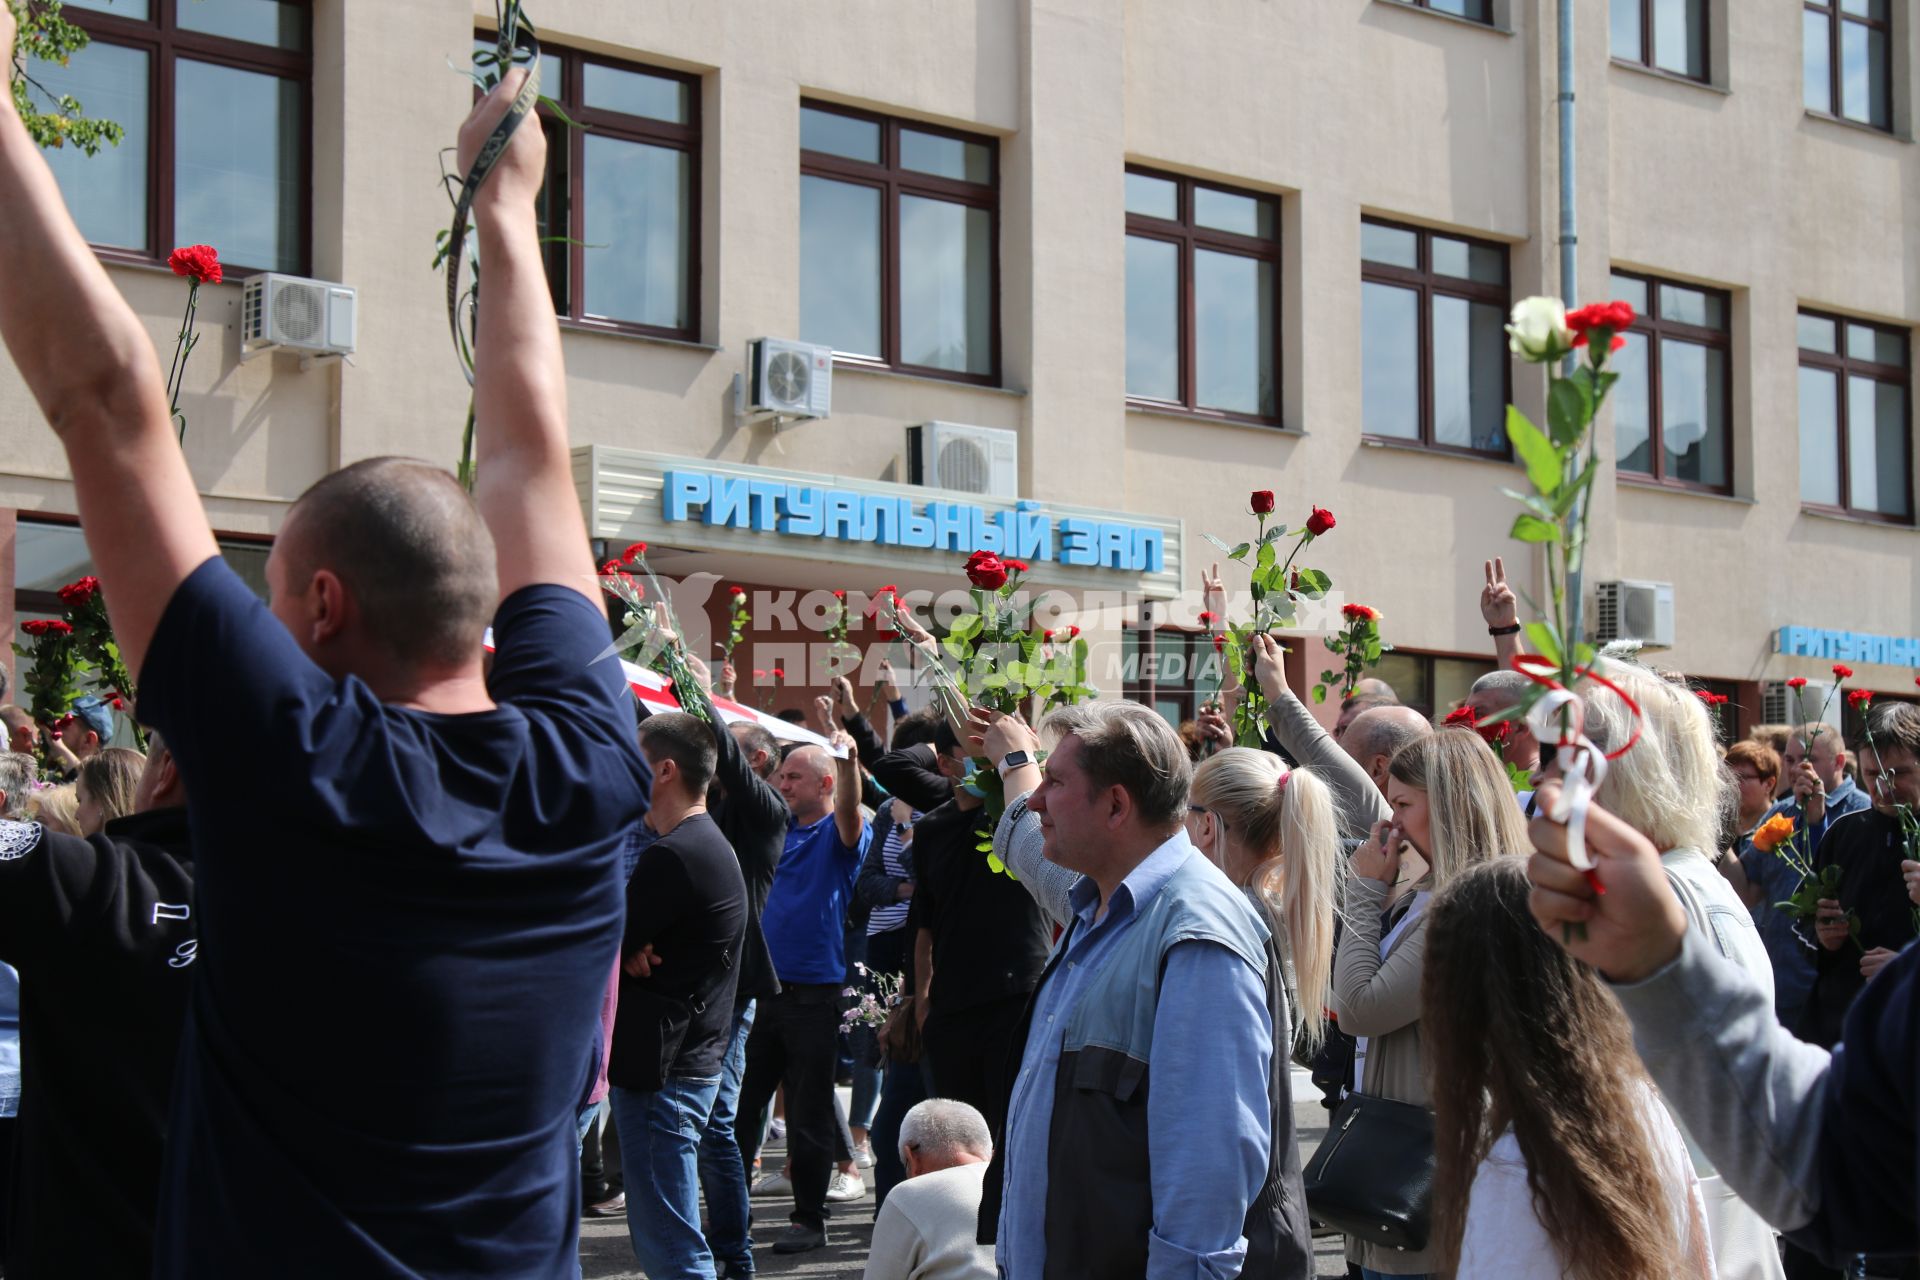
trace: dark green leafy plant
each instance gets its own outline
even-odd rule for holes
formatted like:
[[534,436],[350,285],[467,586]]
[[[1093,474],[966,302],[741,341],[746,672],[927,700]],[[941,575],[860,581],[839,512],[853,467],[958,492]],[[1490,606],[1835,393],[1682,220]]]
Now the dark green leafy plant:
[[89,46],[89,33],[62,17],[62,0],[6,0],[19,28],[9,74],[11,94],[17,111],[35,144],[47,149],[63,149],[70,144],[88,157],[97,154],[103,145],[117,146],[123,139],[124,128],[114,121],[86,116],[84,105],[72,95],[53,93],[32,74],[28,64],[36,60],[66,67],[72,55]]

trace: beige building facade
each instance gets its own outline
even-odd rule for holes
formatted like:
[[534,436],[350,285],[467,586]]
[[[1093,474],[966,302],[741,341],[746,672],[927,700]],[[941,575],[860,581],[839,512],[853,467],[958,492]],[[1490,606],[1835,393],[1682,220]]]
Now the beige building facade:
[[[1492,653],[1477,603],[1484,559],[1504,555],[1516,588],[1539,597],[1542,567],[1507,535],[1523,474],[1504,454],[1498,406],[1541,407],[1539,372],[1508,360],[1490,316],[1558,284],[1555,5],[1542,1],[1292,0],[542,0],[531,8],[564,100],[587,104],[600,66],[682,95],[631,134],[676,154],[677,200],[595,176],[596,124],[553,144],[577,159],[565,292],[571,422],[592,531],[614,550],[644,536],[660,574],[750,585],[765,603],[756,642],[808,643],[774,625],[831,589],[950,589],[968,546],[877,546],[873,506],[916,524],[944,501],[1046,523],[1052,545],[1034,573],[1096,644],[1095,680],[1191,714],[1196,641],[1198,572],[1218,558],[1202,535],[1244,540],[1249,491],[1270,488],[1290,524],[1322,505],[1340,522],[1309,554],[1344,598],[1378,606],[1395,652],[1384,671],[1412,699],[1443,713]],[[1602,417],[1588,581],[1670,585],[1671,641],[1654,658],[1730,694],[1742,725],[1761,719],[1766,682],[1823,674],[1841,656],[1882,695],[1915,694],[1920,628],[1907,337],[1920,315],[1920,259],[1909,219],[1920,188],[1911,81],[1920,34],[1913,0],[1859,5],[1865,21],[1793,0],[1575,0],[1579,300],[1644,288],[1662,326],[1636,339],[1646,377],[1624,439],[1651,445],[1622,468],[1617,410]],[[278,215],[297,219],[281,268],[356,289],[356,350],[345,360],[269,351],[241,359],[241,275],[205,290],[182,400],[186,450],[212,522],[251,565],[301,489],[333,467],[379,453],[456,462],[466,402],[431,253],[449,213],[438,164],[472,98],[460,69],[494,7],[445,0],[224,0],[276,9],[287,91]],[[48,590],[84,568],[61,452],[10,367],[0,374],[0,630],[51,606]],[[756,338],[822,340],[869,322],[879,347],[833,360],[831,416],[801,421],[736,412]],[[696,505],[674,520],[664,505],[668,474],[850,495],[869,528],[812,534],[774,527],[717,527]],[[917,487],[907,428],[938,421],[1012,432],[1018,481],[1001,499]],[[186,293],[153,240],[101,249],[165,359]],[[149,233],[198,227],[178,193],[199,179],[168,146],[188,108],[155,92],[150,173],[127,199],[174,202]],[[95,20],[96,36],[163,61],[246,61],[227,46],[177,39],[176,0],[151,0],[151,33],[130,17]],[[923,145],[960,158],[867,181],[853,133],[878,140],[880,163]],[[1131,549],[1085,564],[1067,557],[1102,525],[1130,529]],[[874,190],[881,237],[870,260],[846,202]],[[637,237],[681,255],[643,268],[606,261]],[[795,687],[819,683],[808,651],[782,650],[779,660]],[[1331,662],[1308,635],[1295,662],[1303,685]],[[594,319],[660,283],[632,324]]]

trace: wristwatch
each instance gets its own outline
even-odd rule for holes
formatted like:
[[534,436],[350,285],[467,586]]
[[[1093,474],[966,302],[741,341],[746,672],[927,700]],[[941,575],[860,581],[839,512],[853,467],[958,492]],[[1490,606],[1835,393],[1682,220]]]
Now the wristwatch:
[[1518,622],[1499,627],[1490,626],[1487,631],[1490,636],[1499,637],[1517,634],[1523,629]]
[[998,773],[1003,779],[1011,771],[1034,763],[1032,755],[1028,752],[1021,750],[1016,750],[1003,757],[998,767]]

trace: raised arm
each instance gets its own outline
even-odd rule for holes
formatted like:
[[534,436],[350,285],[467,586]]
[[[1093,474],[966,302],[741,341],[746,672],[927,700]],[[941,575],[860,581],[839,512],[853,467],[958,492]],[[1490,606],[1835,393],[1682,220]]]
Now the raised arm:
[[1313,770],[1332,788],[1343,838],[1364,838],[1375,823],[1392,817],[1386,801],[1367,773],[1340,747],[1292,692],[1284,680],[1282,647],[1269,635],[1254,636],[1256,657],[1254,675],[1268,702],[1268,722],[1283,750],[1300,764]]
[[866,824],[861,812],[862,787],[859,762],[851,738],[843,731],[832,734],[830,740],[835,747],[844,749],[844,753],[834,761],[836,771],[834,813],[836,831],[843,847],[864,853],[861,842]]
[[[11,95],[0,94],[0,336],[66,453],[87,544],[104,589],[115,637],[129,669],[137,675],[158,621],[180,582],[218,550],[176,439],[154,348],[142,324],[115,288],[69,215],[55,180],[17,113]],[[10,67],[17,29],[10,6],[0,4],[0,67]]]
[[[556,583],[577,589],[597,606],[600,600],[585,524],[573,483],[568,433],[565,376],[558,326],[543,265],[535,201],[544,179],[546,144],[537,115],[528,117],[517,130],[472,202],[482,271],[475,356],[475,501],[496,543],[501,597],[532,583]],[[476,107],[459,134],[459,165],[463,175],[508,109],[526,74],[515,68]]]
[[1503,558],[1498,557],[1484,564],[1485,582],[1480,599],[1480,608],[1494,642],[1497,666],[1503,670],[1512,668],[1514,657],[1524,651],[1518,620],[1517,598],[1506,578]]

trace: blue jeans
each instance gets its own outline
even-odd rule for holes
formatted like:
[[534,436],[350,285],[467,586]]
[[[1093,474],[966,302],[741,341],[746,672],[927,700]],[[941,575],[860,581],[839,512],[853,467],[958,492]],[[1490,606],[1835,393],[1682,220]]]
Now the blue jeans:
[[1425,1275],[1417,1275],[1397,1276],[1362,1268],[1361,1270],[1364,1280],[1429,1280]]
[[750,1276],[754,1269],[751,1250],[749,1189],[746,1170],[735,1134],[740,1087],[744,1071],[746,1045],[755,1017],[755,1002],[749,999],[737,1009],[730,1039],[722,1064],[722,1073],[706,1127],[698,1145],[698,1174],[707,1205],[708,1221],[706,1236],[718,1271],[735,1276]]
[[714,1280],[714,1262],[700,1227],[697,1151],[721,1078],[673,1078],[667,1079],[659,1092],[641,1092],[614,1087],[611,1098],[620,1144],[627,1198],[627,1217],[633,1250],[650,1280]]

